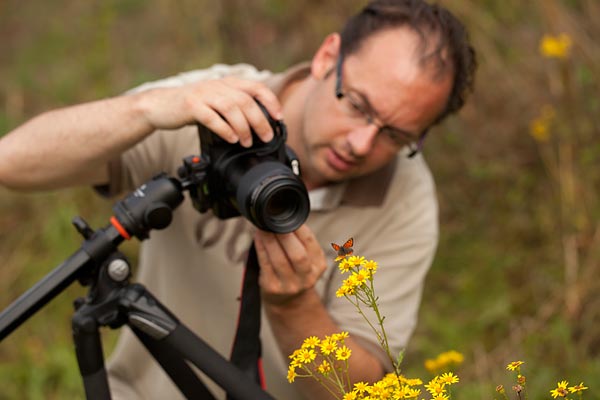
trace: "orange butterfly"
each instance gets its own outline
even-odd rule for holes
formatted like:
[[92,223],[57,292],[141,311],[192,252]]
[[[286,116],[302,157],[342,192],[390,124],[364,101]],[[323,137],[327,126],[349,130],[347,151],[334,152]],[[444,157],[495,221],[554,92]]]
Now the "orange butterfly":
[[349,256],[353,254],[353,238],[350,238],[341,246],[335,243],[331,243],[332,248],[337,252],[337,256],[335,260],[335,261],[339,261],[343,259],[347,256]]

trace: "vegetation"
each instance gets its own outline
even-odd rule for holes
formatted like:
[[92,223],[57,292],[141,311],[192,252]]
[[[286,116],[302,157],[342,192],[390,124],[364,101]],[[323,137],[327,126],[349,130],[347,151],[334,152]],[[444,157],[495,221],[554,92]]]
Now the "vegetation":
[[[451,348],[463,354],[465,361],[456,372],[462,377],[454,390],[457,399],[497,399],[496,386],[503,383],[510,392],[505,367],[512,360],[526,360],[529,399],[549,398],[548,388],[556,387],[558,381],[589,382],[586,398],[600,398],[597,378],[600,374],[600,286],[599,176],[600,76],[600,36],[600,4],[595,0],[474,1],[440,0],[467,22],[480,59],[477,91],[461,115],[446,122],[429,137],[424,150],[437,181],[441,215],[441,243],[423,295],[420,323],[403,360],[403,372],[411,376],[425,376],[423,361]],[[261,68],[276,70],[309,57],[322,38],[365,2],[356,0],[287,2],[282,0],[178,0],[129,0],[28,2],[5,0],[0,3],[0,135],[44,110],[121,93],[138,83],[217,63],[251,62]],[[16,194],[0,189],[0,309],[6,306],[79,247],[80,239],[70,224],[72,216],[81,215],[95,227],[106,225],[111,205],[95,197],[88,188],[38,194]],[[55,399],[84,397],[70,338],[71,301],[85,291],[75,284],[0,344],[0,399]],[[115,340],[113,333],[105,336],[107,350]],[[125,251],[135,255],[135,244]]]

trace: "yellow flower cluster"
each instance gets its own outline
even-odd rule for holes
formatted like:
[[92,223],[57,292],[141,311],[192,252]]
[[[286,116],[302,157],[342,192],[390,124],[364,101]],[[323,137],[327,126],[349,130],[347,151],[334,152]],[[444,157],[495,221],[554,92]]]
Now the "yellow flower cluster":
[[456,351],[452,350],[440,354],[434,359],[427,359],[425,362],[425,367],[429,372],[433,374],[452,369],[461,364],[464,360],[464,356],[460,353]]
[[341,297],[354,295],[359,288],[364,288],[367,283],[373,281],[373,276],[377,270],[378,266],[376,262],[372,260],[367,261],[363,256],[351,256],[350,257],[342,259],[338,266],[341,273],[350,273],[349,277],[343,281],[342,285],[336,292],[336,297]]
[[550,105],[545,105],[542,109],[540,115],[531,121],[530,126],[530,134],[536,141],[541,142],[547,142],[550,136],[550,127],[555,118],[556,114],[555,109]]
[[542,55],[548,58],[552,58],[565,59],[569,57],[570,51],[572,45],[572,41],[570,36],[566,34],[562,33],[557,36],[548,35],[544,35],[540,43],[539,49]]
[[[358,382],[351,385],[348,372],[348,361],[351,355],[351,350],[346,346],[345,341],[350,335],[346,332],[342,332],[320,339],[315,336],[306,338],[300,348],[295,350],[289,357],[291,360],[289,365],[287,378],[290,383],[294,382],[296,378],[312,378],[317,380],[336,398],[343,400],[390,400],[415,399],[423,392],[418,386],[423,386],[423,380],[415,378],[409,378],[394,373],[390,373],[371,385],[364,382]],[[431,400],[447,400],[451,398],[447,390],[449,385],[459,382],[459,378],[452,373],[445,373],[435,377],[423,387],[431,394]]]
[[421,379],[410,379],[401,375],[399,376],[391,373],[372,385],[369,385],[363,382],[356,383],[353,390],[345,395],[342,400],[368,400],[391,399],[399,400],[402,399],[414,399],[421,394],[421,390],[414,387],[422,384]]
[[347,332],[343,332],[327,336],[323,339],[313,336],[305,339],[301,347],[293,352],[289,357],[291,361],[289,365],[287,378],[290,383],[294,381],[296,377],[313,377],[319,380],[328,378],[333,375],[334,382],[344,377],[340,375],[344,369],[339,365],[339,361],[345,363],[344,367],[347,367],[347,361],[351,354],[351,350],[345,344],[345,339],[349,336]]
[[434,377],[429,383],[425,385],[426,390],[432,395],[432,400],[446,400],[450,399],[450,395],[447,387],[455,383],[459,383],[459,378],[451,372],[449,372],[438,376]]

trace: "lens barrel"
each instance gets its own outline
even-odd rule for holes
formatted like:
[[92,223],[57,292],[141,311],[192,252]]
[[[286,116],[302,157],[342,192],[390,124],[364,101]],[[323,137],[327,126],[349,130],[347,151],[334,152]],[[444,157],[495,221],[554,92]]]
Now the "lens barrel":
[[237,206],[240,213],[261,229],[276,233],[289,233],[299,228],[307,220],[310,209],[310,204],[305,185],[290,169],[280,162],[270,161],[264,161],[253,166],[239,178],[236,193]]

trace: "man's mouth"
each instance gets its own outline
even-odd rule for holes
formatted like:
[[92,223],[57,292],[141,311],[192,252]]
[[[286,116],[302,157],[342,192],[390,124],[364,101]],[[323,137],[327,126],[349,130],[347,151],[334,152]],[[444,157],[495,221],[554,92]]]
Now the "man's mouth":
[[351,169],[356,165],[356,161],[349,158],[344,157],[334,150],[330,148],[327,153],[327,157],[326,158],[328,163],[331,167],[337,171],[341,172],[345,172]]

